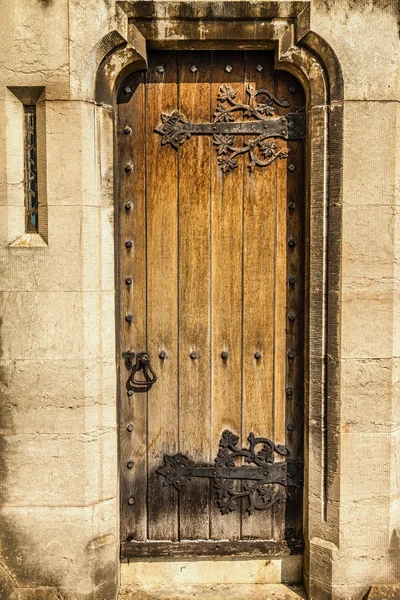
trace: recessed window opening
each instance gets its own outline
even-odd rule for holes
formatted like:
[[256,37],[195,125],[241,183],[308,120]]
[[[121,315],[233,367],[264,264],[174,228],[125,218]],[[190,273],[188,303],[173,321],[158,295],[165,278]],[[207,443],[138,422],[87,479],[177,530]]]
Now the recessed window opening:
[[24,105],[25,129],[24,151],[25,155],[25,196],[26,218],[26,232],[31,233],[38,233],[38,189],[37,166],[37,145],[36,122],[36,105]]

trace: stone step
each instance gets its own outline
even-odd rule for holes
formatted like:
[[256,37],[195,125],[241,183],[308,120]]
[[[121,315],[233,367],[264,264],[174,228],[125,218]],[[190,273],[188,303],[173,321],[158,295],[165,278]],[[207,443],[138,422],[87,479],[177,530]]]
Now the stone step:
[[119,599],[122,600],[242,600],[246,598],[251,598],[251,600],[306,600],[307,597],[303,587],[287,584],[217,584],[215,585],[196,585],[176,587],[169,586],[160,588],[137,586],[121,589]]

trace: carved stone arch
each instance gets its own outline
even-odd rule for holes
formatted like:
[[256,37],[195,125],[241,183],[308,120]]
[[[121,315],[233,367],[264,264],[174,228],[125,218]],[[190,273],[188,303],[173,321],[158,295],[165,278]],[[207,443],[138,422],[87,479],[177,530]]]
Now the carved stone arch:
[[120,83],[131,73],[138,70],[142,70],[147,68],[147,58],[146,41],[140,33],[135,27],[133,37],[130,44],[125,40],[105,54],[97,71],[95,87],[95,101],[99,104],[114,107],[116,92]]
[[[305,89],[307,101],[307,165],[306,188],[308,215],[308,247],[306,265],[308,273],[308,305],[305,398],[305,552],[304,579],[310,597],[325,600],[332,598],[332,582],[326,581],[322,587],[314,574],[315,564],[327,564],[326,579],[339,542],[338,518],[340,437],[338,433],[340,394],[339,374],[340,320],[339,308],[341,248],[343,78],[339,61],[330,46],[316,33],[310,30],[309,2],[255,2],[225,3],[223,20],[219,2],[212,0],[202,3],[190,0],[178,2],[156,0],[150,3],[120,2],[119,6],[126,12],[130,21],[129,42],[124,42],[105,53],[97,71],[94,100],[108,110],[115,106],[117,89],[126,76],[147,66],[146,47],[149,43],[160,48],[180,49],[191,48],[207,49],[230,48],[275,48],[275,67],[292,73]],[[237,21],[241,10],[246,18],[240,25]],[[208,40],[204,25],[206,21],[210,23]],[[140,32],[134,20],[140,17]],[[179,25],[180,34],[174,34]]]
[[320,561],[330,564],[339,546],[339,512],[340,490],[339,465],[340,441],[339,429],[340,385],[339,357],[340,347],[339,306],[341,251],[343,132],[343,77],[339,61],[330,46],[316,32],[308,31],[295,43],[293,27],[288,29],[279,41],[275,67],[287,70],[297,77],[306,91],[308,124],[306,185],[307,191],[309,223],[308,264],[309,271],[308,388],[306,395],[305,459],[307,476],[305,534],[306,546],[304,572],[305,584],[310,598],[332,598],[332,588],[328,585],[321,586],[314,578],[315,565]]

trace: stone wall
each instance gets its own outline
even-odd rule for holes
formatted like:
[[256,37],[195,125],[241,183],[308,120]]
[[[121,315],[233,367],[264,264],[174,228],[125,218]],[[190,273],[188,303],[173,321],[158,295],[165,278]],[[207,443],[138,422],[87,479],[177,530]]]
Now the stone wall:
[[[115,597],[118,584],[117,487],[114,290],[112,119],[82,92],[84,65],[94,81],[97,64],[86,66],[93,46],[109,31],[117,27],[115,3],[99,1],[3,0],[1,8],[0,112],[0,178],[1,342],[1,428],[0,597],[4,600],[71,598],[102,600]],[[20,102],[7,86],[45,86],[45,90],[38,104],[39,195],[41,204],[39,235],[24,235],[23,149],[18,146],[22,126]],[[102,145],[97,130],[110,142]]]
[[[1,395],[0,418],[0,599],[8,600],[114,600],[118,592],[118,535],[113,210],[113,109],[94,103],[96,72],[106,53],[127,38],[127,17],[115,0],[1,0],[0,77],[0,277],[1,281],[0,338]],[[400,580],[400,360],[399,123],[399,18],[396,0],[311,0],[311,28],[329,44],[341,64],[344,80],[343,233],[340,302],[341,343],[339,367],[341,386],[338,469],[335,473],[337,522],[330,536],[310,538],[310,588],[312,600],[323,598],[360,600],[371,584],[390,584]],[[38,102],[38,153],[40,161],[40,234],[24,235],[24,208],[21,104],[18,96],[26,86],[44,87]],[[311,517],[317,524],[324,516],[317,513]]]
[[[400,523],[399,494],[400,490],[399,447],[400,410],[399,397],[399,220],[399,49],[398,15],[395,2],[326,0],[312,3],[312,29],[320,34],[333,48],[342,66],[344,81],[344,130],[342,236],[341,337],[340,479],[338,483],[339,519],[336,546],[333,550],[332,577],[333,596],[339,598],[360,598],[357,586],[364,586],[363,590],[373,583],[400,583],[400,548],[396,531]],[[320,572],[321,586],[329,584]]]

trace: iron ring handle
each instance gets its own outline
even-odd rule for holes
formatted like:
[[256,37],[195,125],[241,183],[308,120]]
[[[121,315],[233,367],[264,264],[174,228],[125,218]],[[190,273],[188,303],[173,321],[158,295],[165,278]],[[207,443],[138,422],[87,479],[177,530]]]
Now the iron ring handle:
[[[156,374],[151,365],[151,360],[149,355],[145,352],[141,352],[136,355],[136,363],[133,367],[130,377],[130,382],[135,385],[141,386],[146,385],[152,385],[156,382],[157,378]],[[142,369],[146,380],[146,381],[136,379],[135,374]]]

